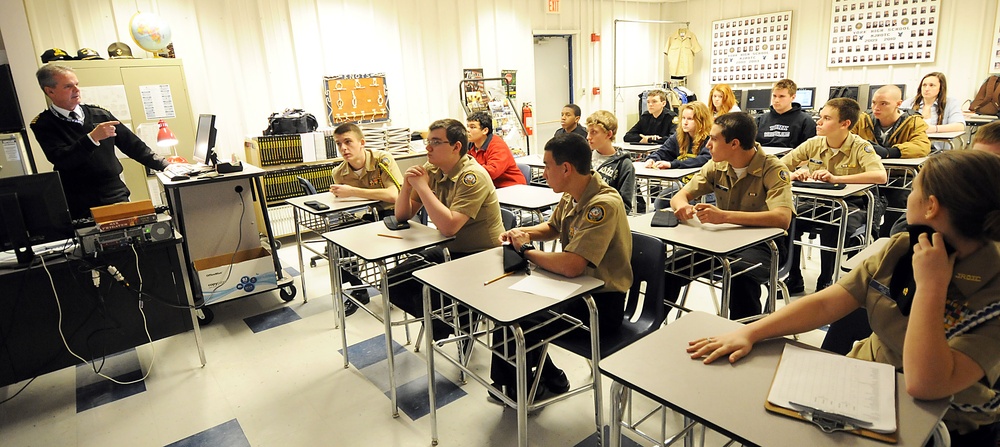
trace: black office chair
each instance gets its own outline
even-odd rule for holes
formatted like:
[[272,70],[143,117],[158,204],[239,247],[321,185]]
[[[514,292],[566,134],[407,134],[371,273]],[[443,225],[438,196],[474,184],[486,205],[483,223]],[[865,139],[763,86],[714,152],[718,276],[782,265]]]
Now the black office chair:
[[531,168],[528,164],[524,163],[517,163],[517,166],[520,170],[525,179],[527,184],[532,184]]
[[303,189],[304,195],[312,195],[317,194],[317,191],[312,183],[307,179],[300,176],[296,176],[297,180],[298,180],[301,187]]
[[516,226],[517,218],[513,211],[507,209],[501,208],[501,216],[502,224],[505,230],[508,231]]

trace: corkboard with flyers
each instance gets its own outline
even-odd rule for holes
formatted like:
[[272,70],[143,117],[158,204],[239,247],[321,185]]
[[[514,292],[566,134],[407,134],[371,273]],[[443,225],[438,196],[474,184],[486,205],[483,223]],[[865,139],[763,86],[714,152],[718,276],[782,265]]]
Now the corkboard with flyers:
[[360,123],[372,123],[389,121],[389,107],[385,77],[385,73],[370,73],[368,74],[359,74],[328,76],[323,80],[328,123],[332,126],[347,122]]

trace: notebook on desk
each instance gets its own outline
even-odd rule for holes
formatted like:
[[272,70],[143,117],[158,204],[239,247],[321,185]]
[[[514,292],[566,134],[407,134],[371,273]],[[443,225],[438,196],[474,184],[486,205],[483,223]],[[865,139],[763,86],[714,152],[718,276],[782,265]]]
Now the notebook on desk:
[[845,431],[890,443],[898,443],[896,400],[896,385],[895,370],[892,365],[855,359],[827,352],[803,348],[789,344],[785,346],[765,403],[765,408],[769,411],[814,423],[824,432]]

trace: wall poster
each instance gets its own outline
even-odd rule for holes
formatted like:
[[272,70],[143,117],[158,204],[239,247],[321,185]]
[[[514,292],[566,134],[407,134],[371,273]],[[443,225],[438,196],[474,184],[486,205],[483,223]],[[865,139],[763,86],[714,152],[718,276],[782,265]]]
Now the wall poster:
[[791,27],[791,10],[772,13],[714,21],[712,34],[711,83],[737,83],[774,82],[787,77],[789,63],[788,59]]
[[828,67],[842,67],[913,63],[926,63],[935,61],[937,47],[936,42],[940,10],[942,0],[834,0],[832,4],[832,17],[828,58]]
[[345,122],[363,123],[372,123],[389,121],[389,107],[385,79],[385,73],[369,73],[367,74],[356,74],[329,76],[324,77],[323,83],[327,116],[327,121],[331,127]]

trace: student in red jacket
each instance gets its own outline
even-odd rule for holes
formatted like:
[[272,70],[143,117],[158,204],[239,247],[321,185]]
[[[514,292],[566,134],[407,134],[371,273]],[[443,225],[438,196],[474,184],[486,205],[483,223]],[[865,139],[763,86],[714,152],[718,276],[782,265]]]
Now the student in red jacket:
[[527,184],[526,180],[517,165],[510,149],[501,137],[495,135],[493,131],[493,120],[490,114],[483,112],[476,112],[468,117],[467,124],[469,131],[469,148],[468,153],[484,167],[489,174],[496,189],[517,184]]

